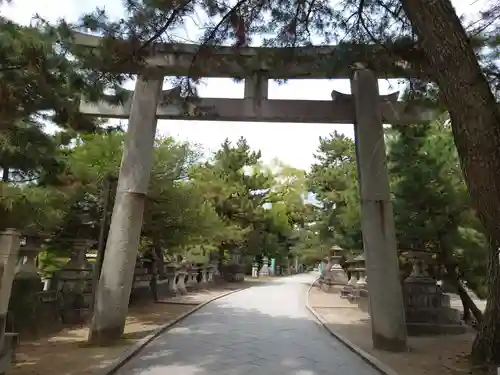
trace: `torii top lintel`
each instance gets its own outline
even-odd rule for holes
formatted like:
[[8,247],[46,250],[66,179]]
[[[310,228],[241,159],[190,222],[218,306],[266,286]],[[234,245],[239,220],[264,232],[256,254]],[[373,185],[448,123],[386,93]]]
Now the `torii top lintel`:
[[[288,48],[244,47],[236,48],[225,46],[202,46],[194,44],[171,44],[157,43],[141,52],[141,59],[130,59],[123,63],[98,68],[121,73],[138,73],[148,69],[167,76],[225,77],[244,78],[257,73],[270,79],[350,78],[353,64],[361,62],[366,64],[381,78],[402,78],[420,75],[408,67],[409,63],[396,59],[386,47],[371,45],[342,44],[335,46]],[[75,44],[92,48],[97,48],[106,42],[105,38],[74,31],[73,38]],[[120,43],[123,51],[130,50],[131,56],[137,47],[126,41],[107,41],[113,43]]]

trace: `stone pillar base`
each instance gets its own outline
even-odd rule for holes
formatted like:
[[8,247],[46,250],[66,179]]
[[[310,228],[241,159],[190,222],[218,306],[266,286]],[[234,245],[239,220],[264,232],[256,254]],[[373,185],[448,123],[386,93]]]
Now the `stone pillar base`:
[[19,343],[19,336],[15,333],[6,333],[4,337],[4,342],[3,347],[0,352],[0,374],[8,373],[11,367],[14,356],[15,350]]
[[114,327],[110,328],[100,329],[102,330],[96,329],[91,329],[89,332],[88,343],[90,344],[104,346],[112,344],[119,340],[124,332],[124,328],[125,324],[121,325],[118,325]]

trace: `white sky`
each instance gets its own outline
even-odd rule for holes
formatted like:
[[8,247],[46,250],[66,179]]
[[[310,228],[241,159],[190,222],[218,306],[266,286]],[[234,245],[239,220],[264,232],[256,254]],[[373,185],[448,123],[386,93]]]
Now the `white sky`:
[[[352,137],[353,133],[352,125],[267,123],[220,122],[162,120],[158,124],[158,134],[167,135],[201,144],[208,151],[215,151],[226,138],[235,141],[242,136],[248,140],[252,148],[261,150],[265,163],[277,158],[287,164],[297,168],[306,169],[314,162],[313,154],[319,145],[318,138],[336,130]],[[33,15],[38,14],[47,20],[54,21],[61,17],[69,21],[76,21],[81,14],[91,11],[103,3],[99,0],[13,0],[12,4],[0,6],[0,14],[22,24],[29,24]],[[283,86],[270,81],[269,99],[292,99],[331,100],[330,94],[333,89],[350,94],[349,80],[292,80]],[[206,85],[200,88],[200,95],[205,97],[243,98],[243,83],[236,84],[229,79],[208,79]],[[460,14],[478,10],[487,1],[477,0],[453,0]],[[105,7],[112,16],[120,17],[122,10],[121,0],[108,0]],[[379,82],[381,95],[398,90],[397,82],[382,80]]]

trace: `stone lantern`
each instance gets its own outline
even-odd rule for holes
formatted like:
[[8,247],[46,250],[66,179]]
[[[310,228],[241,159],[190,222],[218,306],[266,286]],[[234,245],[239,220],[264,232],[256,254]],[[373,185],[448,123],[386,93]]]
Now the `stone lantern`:
[[93,269],[92,265],[87,261],[87,252],[97,241],[83,238],[78,238],[73,241],[70,258],[67,264],[59,271],[58,276],[60,284],[59,289],[69,290],[80,293],[91,291],[91,288]]
[[353,271],[356,275],[356,287],[361,288],[365,288],[367,285],[367,279],[366,272],[365,259],[364,254],[361,254],[354,258],[353,263]]
[[331,283],[336,284],[345,285],[348,281],[347,276],[344,270],[340,264],[342,257],[343,249],[338,246],[333,246],[330,251],[329,261],[327,265],[327,271],[325,276],[331,278]]
[[19,258],[16,269],[15,279],[25,279],[38,280],[41,284],[41,279],[38,268],[36,264],[36,258],[41,250],[44,240],[42,236],[34,232],[26,232],[21,239],[21,246],[19,250]]
[[263,264],[259,272],[259,275],[260,277],[265,276],[263,277],[269,276],[269,258],[266,256],[264,256],[263,259]]
[[344,286],[341,291],[341,298],[351,298],[353,291],[356,286],[357,280],[357,274],[355,271],[355,263],[356,263],[355,259],[352,259],[345,262],[345,263],[348,268],[347,270],[348,274],[348,280],[347,285]]
[[428,272],[429,264],[432,260],[432,253],[425,250],[416,250],[412,249],[403,252],[402,255],[411,260],[413,266],[411,274],[405,280],[403,286],[403,293],[408,334],[412,335],[433,334],[460,334],[466,332],[466,327],[462,323],[460,319],[460,315],[458,311],[450,307],[449,301],[442,292],[436,280],[430,276]]
[[37,293],[43,290],[43,282],[36,263],[36,258],[38,254],[42,249],[44,241],[43,237],[34,231],[23,232],[20,242],[19,256],[17,262],[12,288],[12,296],[9,305],[9,311],[14,317],[14,321],[17,329],[23,329],[29,332],[36,332],[39,328],[39,315],[41,306]]
[[365,259],[362,253],[346,263],[350,264],[349,265],[349,271],[351,275],[346,287],[343,290],[342,294],[345,298],[354,299],[359,298],[361,294],[367,294],[360,291],[365,291],[367,285],[366,276]]
[[87,253],[97,241],[89,239],[82,238],[78,238],[73,241],[71,252],[70,259],[64,268],[72,269],[85,270],[89,270],[92,268],[90,264],[87,259]]
[[28,231],[21,237],[20,242],[19,256],[15,272],[13,288],[13,295],[16,299],[23,298],[28,298],[28,294],[38,292],[43,290],[43,285],[42,278],[36,263],[36,259],[42,248],[44,241],[43,236],[33,231]]

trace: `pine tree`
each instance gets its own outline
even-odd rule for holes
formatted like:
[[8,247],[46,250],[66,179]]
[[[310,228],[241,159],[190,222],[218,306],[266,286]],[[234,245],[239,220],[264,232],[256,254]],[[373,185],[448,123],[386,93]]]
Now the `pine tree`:
[[461,172],[458,167],[458,159],[450,137],[437,139],[450,133],[441,128],[442,123],[438,123],[423,125],[393,127],[394,134],[389,145],[390,171],[393,183],[392,188],[394,200],[395,223],[399,246],[403,249],[412,248],[431,252],[447,272],[448,281],[456,287],[463,302],[465,315],[471,310],[478,321],[482,321],[482,315],[461,284],[460,277],[466,277],[464,273],[457,270],[456,247],[461,235],[460,228],[463,224],[464,213],[469,209],[469,200],[466,194]]
[[310,189],[321,203],[321,207],[317,208],[320,231],[323,239],[349,249],[357,250],[362,249],[362,237],[361,233],[359,189],[357,178],[357,172],[354,141],[341,134],[334,132],[327,138],[320,138],[320,145],[315,156],[317,162],[312,165],[311,171],[308,177]]
[[20,122],[36,121],[41,118],[55,123],[63,127],[84,130],[90,130],[95,129],[96,121],[79,114],[79,100],[83,91],[96,96],[108,82],[102,81],[94,85],[95,81],[90,71],[82,70],[81,61],[70,57],[66,45],[69,41],[68,27],[64,24],[57,28],[42,21],[35,22],[30,26],[21,26],[0,16],[0,95],[2,99],[0,105],[0,136],[5,129],[14,127]]

